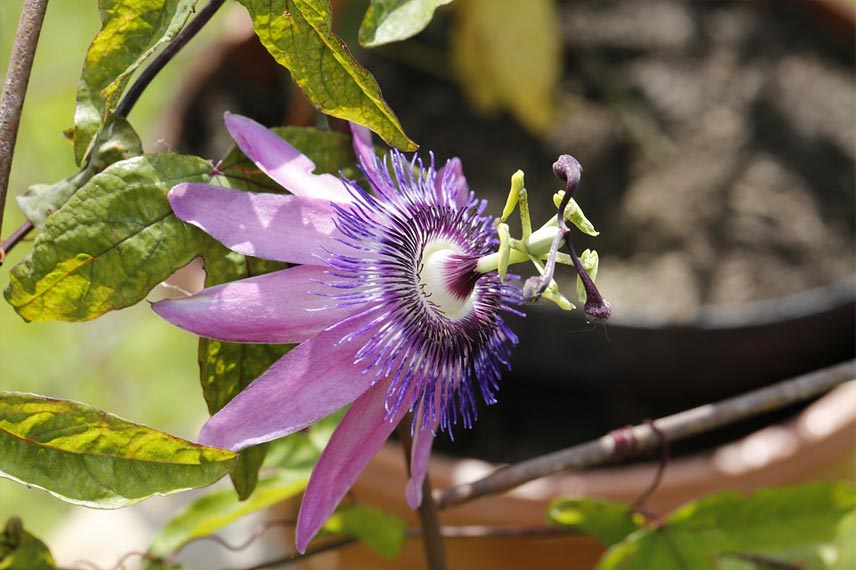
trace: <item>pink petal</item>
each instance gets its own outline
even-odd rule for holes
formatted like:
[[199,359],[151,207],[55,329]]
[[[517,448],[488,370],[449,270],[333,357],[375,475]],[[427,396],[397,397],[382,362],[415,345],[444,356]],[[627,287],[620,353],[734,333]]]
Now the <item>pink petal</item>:
[[304,265],[208,288],[192,296],[158,302],[151,306],[156,313],[171,323],[200,336],[233,342],[258,343],[300,343],[320,333],[323,329],[355,312],[356,308],[325,308],[338,303],[327,295],[332,289],[316,281],[328,278],[323,267]]
[[383,187],[383,182],[378,174],[378,161],[373,144],[371,131],[365,127],[354,123],[350,123],[350,127],[352,135],[352,142],[355,153],[364,171],[372,186],[376,188]]
[[313,174],[316,165],[306,156],[273,132],[249,118],[227,112],[224,117],[227,128],[239,147],[265,174],[295,195],[339,202],[350,202],[350,197],[342,181],[337,177],[330,174]]
[[362,317],[349,324],[324,331],[293,349],[273,365],[211,418],[202,428],[199,438],[201,444],[238,451],[249,446],[273,440],[297,431],[334,412],[356,399],[370,387],[371,377],[362,373],[362,367],[354,364],[354,354],[362,343],[355,341],[337,344],[343,336],[367,323],[372,317]]
[[409,409],[403,405],[391,420],[386,419],[385,401],[390,381],[386,380],[376,384],[355,401],[344,417],[321,456],[311,475],[298,516],[296,535],[296,547],[302,554],[362,471]]
[[450,176],[446,183],[452,192],[452,197],[454,204],[461,208],[467,205],[470,195],[470,190],[466,179],[463,173],[461,160],[455,156],[447,162],[445,166],[438,171],[435,181],[436,191],[439,197],[443,197],[440,190],[440,185],[445,177]]
[[200,228],[234,251],[247,255],[286,262],[318,265],[324,263],[317,256],[327,257],[320,244],[331,251],[348,252],[348,248],[334,239],[341,236],[334,224],[335,212],[329,202],[300,196],[247,192],[239,190],[196,183],[181,183],[172,188],[168,196],[174,212],[179,218]]
[[422,503],[422,488],[426,475],[436,431],[439,424],[439,413],[430,428],[422,425],[421,412],[416,421],[417,430],[414,436],[411,451],[411,463],[410,468],[411,474],[405,490],[405,495],[410,508],[417,509]]

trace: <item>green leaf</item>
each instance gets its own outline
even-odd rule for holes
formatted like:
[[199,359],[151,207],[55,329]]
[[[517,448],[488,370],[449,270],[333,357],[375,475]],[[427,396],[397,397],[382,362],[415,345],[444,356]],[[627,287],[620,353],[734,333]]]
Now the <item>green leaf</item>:
[[856,534],[856,508],[850,514],[845,517],[838,529],[837,535],[831,546],[832,553],[830,564],[830,570],[851,570],[856,567],[856,543],[853,539]]
[[459,4],[456,25],[453,29],[451,41],[453,63],[459,80],[472,103],[480,110],[487,113],[507,108],[523,126],[536,134],[545,130],[552,121],[554,114],[553,96],[561,74],[561,47],[558,27],[560,19],[554,0],[468,0]]
[[135,424],[80,403],[15,392],[0,392],[0,476],[43,489],[68,502],[96,508],[116,508],[129,505],[156,494],[162,495],[211,484],[224,476],[235,464],[235,454],[229,451],[201,446],[141,425]]
[[[298,432],[270,443],[264,469],[265,476],[260,479],[256,489],[248,500],[242,502],[231,490],[215,491],[196,501],[164,527],[155,538],[148,552],[155,557],[165,557],[175,552],[192,540],[212,534],[242,517],[267,508],[277,503],[297,495],[304,490],[310,475],[333,430],[344,413],[340,412],[323,419],[302,432]],[[146,570],[159,570],[159,566],[150,563]]]
[[431,20],[434,12],[438,7],[448,4],[453,0],[371,0],[371,4],[366,12],[359,31],[359,43],[366,47],[374,47],[407,39],[421,32]]
[[20,518],[14,517],[8,520],[4,530],[0,535],[0,570],[54,570],[56,566],[53,558],[47,546],[40,540],[25,530]]
[[99,0],[99,6],[102,22],[102,28],[88,48],[78,86],[74,136],[75,162],[80,165],[85,161],[92,148],[92,142],[116,107],[127,83],[140,65],[160,47],[171,40],[187,21],[195,6],[197,0]]
[[405,135],[397,118],[384,100],[374,77],[354,59],[341,39],[331,31],[330,0],[240,0],[250,13],[255,30],[262,43],[278,62],[289,69],[295,82],[312,102],[324,113],[366,126],[377,133],[389,144],[405,150],[415,150],[418,146]]
[[211,165],[200,158],[160,152],[114,163],[75,193],[63,207],[48,218],[28,257],[10,271],[10,284],[4,295],[23,319],[30,321],[85,321],[111,310],[123,308],[137,303],[156,285],[193,258],[209,240],[204,234],[174,217],[166,195],[172,186],[181,181],[205,182],[210,179]]
[[245,516],[268,508],[289,498],[296,496],[304,490],[308,481],[308,473],[287,472],[283,470],[274,475],[261,478],[251,498],[242,502],[231,489],[224,489],[205,496],[189,505],[186,510],[170,521],[156,536],[148,552],[152,556],[161,557],[171,554],[193,540],[210,535]]
[[148,551],[153,557],[165,557],[175,552],[191,541],[214,533],[243,517],[271,506],[301,493],[305,488],[312,470],[322,450],[314,445],[306,434],[301,431],[271,443],[271,451],[266,469],[270,471],[260,481],[250,499],[242,502],[231,489],[215,491],[195,501],[173,519],[158,533]]
[[94,174],[94,169],[88,167],[72,176],[53,184],[33,184],[22,194],[17,197],[18,204],[26,218],[38,228],[42,228],[48,217],[61,207],[76,191],[90,180]]
[[627,505],[611,501],[593,498],[562,498],[556,500],[550,505],[548,513],[551,520],[567,527],[596,537],[607,546],[611,546],[623,540],[629,535],[639,529],[643,521],[641,515],[631,513]]
[[662,526],[645,527],[610,549],[599,563],[598,570],[617,570],[658,568],[663,570],[688,568],[716,570],[718,560],[742,553],[774,553],[819,543],[829,543],[835,539],[843,520],[856,509],[856,486],[842,483],[819,483],[805,486],[762,490],[748,497],[731,492],[719,493],[684,506],[668,517]]
[[231,489],[226,489],[207,495],[191,504],[187,509],[167,524],[158,534],[149,550],[149,554],[161,557],[173,553],[192,540],[210,535],[245,516],[268,508],[289,498],[296,496],[304,490],[308,481],[308,475],[284,472],[261,479],[255,492],[249,500],[241,501]]
[[34,184],[23,194],[16,199],[25,216],[39,229],[43,226],[48,216],[65,204],[72,195],[95,175],[111,164],[142,154],[142,145],[137,133],[123,117],[115,117],[98,136],[90,164],[75,175],[54,184]]
[[124,117],[112,116],[107,122],[103,129],[97,136],[90,164],[97,174],[112,164],[143,154],[142,143],[139,136],[130,124]]
[[334,515],[325,523],[324,529],[329,532],[351,536],[364,542],[383,557],[391,559],[398,556],[406,543],[406,523],[400,518],[363,505],[355,505],[338,509]]

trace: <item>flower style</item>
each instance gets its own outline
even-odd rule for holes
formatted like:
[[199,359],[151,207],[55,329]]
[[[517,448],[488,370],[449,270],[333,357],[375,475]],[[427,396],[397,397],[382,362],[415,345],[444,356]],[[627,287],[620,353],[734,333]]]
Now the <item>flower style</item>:
[[314,172],[315,164],[278,136],[248,118],[226,114],[226,126],[241,149],[258,167],[291,194],[254,193],[204,184],[180,183],[168,195],[176,216],[199,227],[238,253],[297,264],[284,270],[205,289],[196,295],[155,303],[154,310],[171,323],[202,336],[233,342],[301,343],[272,366],[207,422],[199,436],[202,444],[237,450],[291,434],[351,403],[310,477],[297,523],[297,549],[304,550],[380,446],[408,411],[414,411],[411,474],[405,493],[411,507],[418,507],[434,434],[459,422],[468,428],[476,417],[477,398],[493,404],[498,382],[517,338],[500,317],[503,312],[516,313],[522,299],[520,290],[502,281],[495,271],[479,272],[477,262],[497,248],[495,220],[484,214],[485,202],[473,199],[457,158],[438,169],[393,150],[384,162],[376,157],[368,130],[353,125],[354,147],[371,193],[352,181]]

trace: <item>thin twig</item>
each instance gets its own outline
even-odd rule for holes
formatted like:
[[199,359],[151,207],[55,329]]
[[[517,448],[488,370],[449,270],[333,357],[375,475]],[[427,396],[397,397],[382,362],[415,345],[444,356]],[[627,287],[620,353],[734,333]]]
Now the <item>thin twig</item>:
[[16,244],[23,240],[26,236],[34,227],[31,221],[26,221],[20,226],[6,239],[0,243],[0,266],[4,263],[7,252],[11,250]]
[[[439,532],[444,539],[482,539],[505,538],[548,538],[564,536],[578,536],[582,533],[574,529],[560,526],[497,527],[478,525],[458,525],[454,526],[439,526]],[[415,538],[424,536],[421,528],[408,528],[406,532],[407,536]]]
[[274,560],[267,561],[251,567],[230,569],[233,570],[266,570],[277,567],[284,566],[300,561],[302,561],[319,554],[349,545],[357,541],[357,539],[350,537],[343,537],[338,539],[329,541],[308,550],[303,554],[296,552]]
[[[446,570],[445,550],[432,489],[427,473],[422,486],[422,501],[418,509],[418,513],[422,527],[422,534],[428,570]],[[401,440],[408,472],[410,474],[411,451],[413,443],[410,432],[411,421],[409,413],[398,425],[397,431]]]
[[246,549],[253,545],[261,536],[271,529],[284,526],[288,527],[292,527],[296,525],[296,520],[292,518],[287,519],[277,519],[268,521],[258,525],[246,539],[239,543],[231,543],[220,536],[215,534],[197,537],[184,543],[163,559],[171,563],[185,548],[194,543],[207,541],[216,543],[229,551],[238,552]]
[[[496,527],[476,525],[462,525],[458,526],[438,526],[438,532],[443,538],[452,539],[485,539],[508,538],[550,538],[580,535],[579,531],[558,526],[504,527]],[[332,540],[313,549],[309,550],[303,555],[294,553],[247,568],[229,570],[265,570],[288,565],[318,554],[340,548],[356,542],[355,538],[343,537],[337,540]],[[423,528],[409,528],[404,532],[408,538],[419,538],[424,536]]]
[[650,519],[656,517],[653,512],[648,511],[646,506],[647,502],[657,489],[662,481],[667,466],[670,458],[670,446],[668,438],[659,429],[653,421],[647,419],[646,423],[654,432],[658,437],[660,449],[660,460],[654,477],[649,485],[631,505],[630,510],[642,514]]
[[757,568],[765,570],[800,570],[804,568],[802,564],[786,561],[755,553],[740,553],[736,554],[730,554],[726,556],[739,559],[752,563]]
[[185,25],[155,58],[140,74],[116,109],[116,115],[126,117],[149,84],[163,68],[208,22],[223,4],[225,0],[211,0],[190,22]]
[[12,162],[21,115],[36,49],[47,6],[48,0],[24,0],[15,40],[11,54],[3,91],[0,97],[0,230],[1,230]]
[[[707,405],[655,420],[656,428],[670,441],[678,441],[716,428],[818,396],[847,381],[856,378],[856,361],[850,361],[791,379],[714,404]],[[612,433],[599,439],[502,468],[477,481],[453,487],[436,493],[437,508],[442,509],[474,500],[478,498],[503,492],[537,479],[563,471],[576,470],[606,463],[615,459],[616,439]],[[634,442],[632,452],[635,456],[659,445],[659,437],[649,424],[634,426],[631,431]]]

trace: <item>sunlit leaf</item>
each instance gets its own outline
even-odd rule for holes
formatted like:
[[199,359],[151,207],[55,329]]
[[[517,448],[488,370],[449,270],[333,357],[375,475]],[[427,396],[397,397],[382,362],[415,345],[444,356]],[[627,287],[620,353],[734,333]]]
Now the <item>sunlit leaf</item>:
[[552,520],[564,526],[596,537],[608,547],[619,542],[638,529],[642,523],[641,516],[631,513],[627,505],[611,501],[593,498],[563,498],[555,501],[550,505],[548,514]]
[[204,182],[210,179],[211,165],[202,159],[170,153],[161,153],[138,157],[116,163],[94,177],[71,197],[63,207],[48,218],[28,257],[10,271],[10,284],[4,295],[26,321],[60,320],[69,321],[89,320],[111,310],[123,308],[139,302],[156,285],[178,268],[188,263],[210,240],[201,232],[177,219],[173,214],[166,196],[171,186],[182,181]]
[[553,0],[468,0],[459,4],[457,11],[457,20],[452,36],[452,55],[457,75],[469,98],[476,107],[487,113],[507,108],[521,124],[532,132],[539,133],[549,126],[554,114],[553,96],[561,73],[561,52],[558,11]]
[[193,11],[197,0],[99,0],[99,7],[102,23],[101,29],[88,48],[78,86],[74,136],[75,162],[82,165],[91,150],[92,142],[105,123],[105,119],[115,110],[124,89],[133,74],[147,58],[165,43],[170,41],[184,25]]
[[599,563],[598,570],[659,569],[664,570],[690,568],[701,570],[716,570],[719,561],[741,553],[768,554],[774,559],[781,552],[792,552],[800,547],[834,542],[846,516],[851,515],[856,507],[856,486],[842,483],[820,483],[796,487],[761,490],[747,498],[732,492],[720,493],[686,505],[666,518],[663,525],[651,525],[632,534],[624,541],[612,547]]
[[20,519],[13,517],[7,521],[4,531],[0,535],[0,570],[54,570],[56,565],[48,547],[40,540],[24,529]]
[[0,476],[43,489],[66,501],[96,508],[117,508],[132,504],[155,494],[165,494],[208,485],[223,477],[235,464],[235,453],[201,446],[144,426],[132,423],[84,404],[29,394],[12,392],[0,392]]
[[295,82],[312,102],[324,113],[364,125],[377,133],[389,144],[405,150],[414,150],[417,146],[404,133],[397,118],[384,100],[374,77],[354,59],[341,39],[331,31],[330,0],[239,0],[250,12],[255,30],[262,43],[278,62],[289,69]]
[[374,47],[410,38],[423,30],[430,22],[435,10],[439,7],[450,3],[453,0],[371,0],[371,4],[366,12],[359,31],[359,43],[366,47]]
[[406,543],[406,523],[400,518],[363,505],[354,505],[340,508],[324,525],[324,529],[328,532],[347,535],[363,541],[380,555],[386,558],[394,558],[398,556]]

